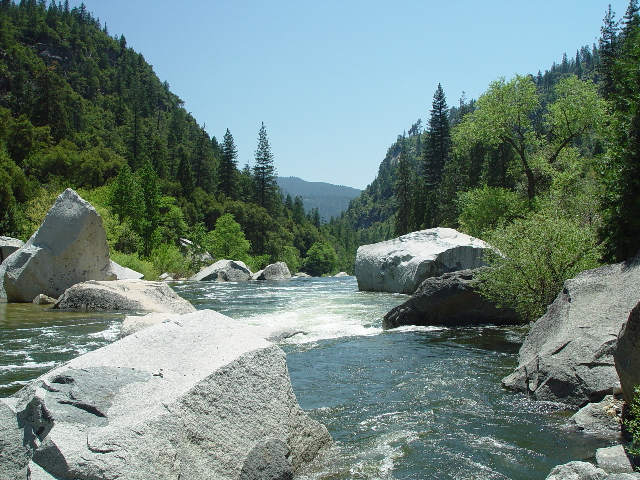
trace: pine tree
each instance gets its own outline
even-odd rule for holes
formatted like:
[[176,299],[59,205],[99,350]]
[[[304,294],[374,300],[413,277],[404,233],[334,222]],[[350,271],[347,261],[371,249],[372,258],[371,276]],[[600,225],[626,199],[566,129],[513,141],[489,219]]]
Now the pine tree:
[[224,136],[221,155],[218,172],[219,184],[220,191],[230,198],[235,199],[237,196],[236,174],[237,166],[237,151],[232,134],[230,132],[228,128]]
[[603,21],[603,25],[601,28],[601,37],[599,40],[599,48],[600,60],[599,72],[601,76],[601,87],[604,94],[607,97],[613,94],[615,90],[614,69],[618,47],[618,39],[617,35],[618,29],[618,23],[615,19],[615,14],[609,5]]
[[630,37],[632,32],[640,25],[640,7],[638,4],[638,0],[630,0],[626,11],[624,16],[622,20],[623,29],[622,30],[622,37],[626,39],[626,38]]
[[272,213],[274,208],[277,194],[276,171],[273,162],[273,157],[267,136],[266,128],[263,122],[259,131],[257,149],[255,153],[255,164],[253,168],[253,174],[255,186],[255,197],[256,203],[268,211]]
[[396,199],[397,205],[395,224],[395,234],[399,236],[408,233],[410,224],[412,203],[411,184],[412,180],[411,169],[407,156],[405,135],[400,139],[401,145],[400,153],[398,159],[398,176],[394,187],[394,194]]
[[433,98],[429,127],[428,137],[423,154],[424,203],[425,217],[425,224],[428,229],[437,225],[439,220],[437,213],[438,208],[436,191],[441,182],[444,168],[449,158],[451,145],[450,130],[448,115],[448,109],[444,92],[440,83],[439,83]]
[[195,187],[195,181],[193,175],[192,167],[188,155],[184,146],[180,145],[178,148],[179,166],[178,164],[177,179],[181,185],[183,196],[188,197],[192,194]]

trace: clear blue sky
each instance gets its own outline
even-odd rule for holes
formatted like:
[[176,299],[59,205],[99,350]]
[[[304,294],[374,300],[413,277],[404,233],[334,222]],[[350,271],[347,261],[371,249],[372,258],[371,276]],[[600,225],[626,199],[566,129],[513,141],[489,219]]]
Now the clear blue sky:
[[543,70],[560,61],[563,51],[571,57],[580,46],[597,41],[607,5],[611,3],[618,17],[623,16],[628,0],[499,0],[343,1],[142,0],[85,0],[88,10],[107,24],[110,34],[124,34],[129,45],[143,54],[161,79],[168,81],[173,91],[185,101],[185,107],[209,133],[220,139],[229,127],[238,146],[240,166],[252,161],[261,120],[265,122],[279,174],[363,188],[373,180],[389,145],[418,118],[428,119],[433,94],[439,81],[443,85],[449,105],[455,104],[464,90],[469,98],[477,98],[493,79]]

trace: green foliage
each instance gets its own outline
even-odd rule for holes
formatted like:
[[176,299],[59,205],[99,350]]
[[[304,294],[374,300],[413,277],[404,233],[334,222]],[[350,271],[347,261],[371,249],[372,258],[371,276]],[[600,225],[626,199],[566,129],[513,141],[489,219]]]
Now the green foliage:
[[252,272],[257,272],[263,269],[271,263],[270,255],[265,254],[261,255],[249,256],[245,261],[245,262]]
[[239,223],[236,222],[233,215],[229,214],[224,214],[217,220],[215,229],[208,234],[207,243],[208,250],[216,259],[247,260],[250,247],[250,242],[246,238]]
[[546,308],[561,290],[564,281],[584,270],[597,267],[600,254],[593,228],[581,225],[575,220],[543,213],[533,213],[526,217],[499,228],[486,239],[497,250],[487,256],[488,263],[492,267],[481,274],[481,293],[501,306],[509,307],[515,310],[527,321],[531,321],[543,314]]
[[151,261],[140,258],[137,253],[133,253],[127,254],[111,250],[110,255],[111,259],[122,266],[132,269],[143,274],[145,280],[157,280],[160,273]]
[[152,250],[149,260],[153,265],[155,271],[163,273],[168,272],[175,278],[189,277],[194,271],[191,267],[190,263],[177,246],[168,244],[162,244]]
[[627,419],[624,420],[624,425],[631,438],[631,443],[626,448],[628,453],[635,456],[640,456],[640,386],[636,386],[634,389],[634,393],[632,401],[629,407],[629,411]]
[[313,276],[320,276],[335,271],[337,264],[337,256],[333,247],[327,243],[321,242],[315,242],[307,253],[307,255],[304,260],[302,270],[307,273]]
[[527,202],[518,193],[502,188],[485,186],[464,192],[458,193],[458,206],[460,211],[459,222],[462,231],[476,237],[483,237],[488,233],[497,228],[524,216],[528,209]]
[[302,263],[298,249],[292,246],[284,246],[281,253],[280,257],[275,261],[281,261],[285,262],[292,273],[296,273],[299,269]]

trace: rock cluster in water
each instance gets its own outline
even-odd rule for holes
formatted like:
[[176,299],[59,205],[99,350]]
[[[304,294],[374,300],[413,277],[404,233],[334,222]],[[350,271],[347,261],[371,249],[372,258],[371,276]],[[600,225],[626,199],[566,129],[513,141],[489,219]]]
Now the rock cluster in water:
[[332,442],[326,428],[310,418],[300,409],[291,386],[284,352],[253,331],[250,326],[212,311],[200,311],[176,317],[132,334],[112,344],[76,358],[42,376],[9,398],[0,399],[0,478],[38,478],[145,479],[208,478],[223,479],[289,478]]

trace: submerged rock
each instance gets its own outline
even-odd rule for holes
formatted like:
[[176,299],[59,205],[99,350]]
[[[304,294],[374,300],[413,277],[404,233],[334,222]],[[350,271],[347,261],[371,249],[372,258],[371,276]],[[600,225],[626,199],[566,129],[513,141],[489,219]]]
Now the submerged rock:
[[57,300],[56,299],[43,294],[39,294],[33,299],[32,303],[39,305],[50,305],[55,304]]
[[311,275],[308,274],[304,272],[298,272],[292,276],[295,278],[311,278]]
[[614,355],[616,369],[619,376],[624,397],[627,402],[631,403],[634,393],[634,388],[640,385],[640,302],[638,302],[630,313],[627,320],[621,329],[618,338],[616,350]]
[[111,271],[115,276],[117,280],[136,279],[140,279],[144,278],[144,274],[138,272],[134,270],[127,267],[122,266],[110,259],[110,265]]
[[350,275],[346,272],[342,271],[334,275],[334,277],[347,277]]
[[497,308],[494,303],[482,296],[476,289],[476,282],[474,278],[479,269],[475,269],[447,273],[438,277],[429,278],[423,281],[409,300],[388,312],[383,319],[383,327],[388,329],[406,325],[419,325],[423,326],[434,325],[456,326],[465,325],[494,324],[499,325],[520,323],[521,319],[514,310]]
[[218,261],[211,265],[202,269],[201,271],[189,278],[189,280],[200,281],[226,281],[239,282],[251,280],[251,271],[244,262],[240,261],[228,260],[224,259]]
[[291,275],[287,265],[285,262],[276,262],[275,264],[271,264],[267,266],[262,270],[257,273],[251,278],[257,280],[283,280],[291,278]]
[[24,245],[24,242],[18,239],[12,238],[13,237],[0,236],[0,263],[2,263],[6,258]]
[[10,398],[0,401],[0,423],[0,445],[6,446],[0,456],[0,472],[11,472],[13,478],[26,478],[29,459],[39,474],[59,478],[163,480],[181,478],[230,480],[264,478],[289,478],[332,442],[327,429],[309,416],[299,407],[291,386],[284,351],[252,332],[250,326],[212,311],[199,311],[130,335],[114,343],[76,358],[42,376]]
[[178,313],[189,313],[195,311],[195,307],[189,302],[178,295],[167,285],[162,282],[153,282],[141,280],[119,280],[115,281],[90,281],[77,284],[66,290],[53,307],[55,309],[91,311],[140,311]]
[[47,214],[41,226],[22,247],[7,258],[0,267],[0,281],[6,293],[6,300],[10,302],[30,302],[40,293],[53,297],[59,297],[64,290],[75,284],[88,280],[112,280],[115,276],[110,272],[109,250],[101,218],[92,206],[71,189],[67,189],[58,198]]
[[491,247],[483,241],[449,228],[435,228],[415,232],[390,240],[374,244],[358,247],[355,264],[355,272],[360,290],[371,291],[381,291],[410,294],[427,278],[438,276],[454,271],[477,268],[485,265],[483,258],[484,252]]
[[613,355],[616,350],[618,332],[638,300],[640,279],[640,263],[637,259],[631,262],[606,266],[583,272],[574,278],[566,281],[562,290],[544,316],[536,321],[526,338],[519,352],[519,364],[515,372],[503,379],[503,385],[508,388],[529,393],[537,399],[563,402],[579,407],[589,402],[596,402],[620,387],[617,373],[615,369]]

